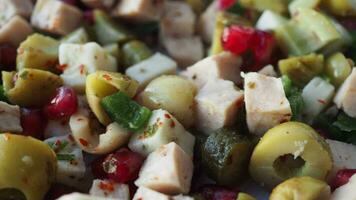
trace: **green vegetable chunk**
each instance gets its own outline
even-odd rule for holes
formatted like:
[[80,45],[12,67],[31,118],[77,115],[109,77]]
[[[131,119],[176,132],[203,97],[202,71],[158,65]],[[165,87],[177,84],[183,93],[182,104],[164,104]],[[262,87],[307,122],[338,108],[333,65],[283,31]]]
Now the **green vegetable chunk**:
[[305,105],[304,102],[302,95],[302,91],[294,85],[292,81],[288,76],[284,75],[282,77],[282,82],[284,89],[286,95],[291,107],[292,112],[292,116],[291,120],[294,121],[302,121],[302,116]]
[[246,136],[239,134],[235,131],[230,130],[226,129],[222,129],[215,132],[207,138],[207,139],[202,150],[202,165],[210,177],[214,179],[218,184],[229,186],[233,186],[241,182],[245,177],[248,173],[247,171],[248,167],[249,159],[253,150],[254,145]]
[[137,40],[132,40],[134,41],[127,42],[122,48],[122,52],[124,61],[124,65],[125,67],[129,67],[142,61],[152,56],[152,52],[146,45],[146,44]]
[[139,104],[132,100],[128,95],[123,92],[118,92],[114,94],[106,97],[102,99],[101,104],[111,119],[129,130],[135,132],[143,128],[147,123],[151,115],[151,111],[145,107],[140,106]]
[[17,60],[16,59],[17,71],[26,68],[32,68],[45,70],[49,71],[56,72],[56,66],[58,63],[58,48],[60,43],[56,40],[50,37],[44,36],[36,33],[28,37],[25,41],[21,43],[18,49]]
[[89,36],[85,28],[81,27],[63,38],[62,38],[60,42],[63,43],[68,43],[83,44],[88,43],[90,41]]
[[339,87],[346,79],[350,74],[352,70],[352,66],[350,61],[341,53],[337,53],[327,58],[326,63],[325,69],[325,73],[330,80],[333,85],[337,87]]
[[95,22],[94,27],[94,31],[97,39],[100,44],[105,45],[115,43],[122,43],[127,41],[133,38],[133,36],[123,27],[116,23],[103,11],[99,10],[95,10],[94,13],[94,20]]

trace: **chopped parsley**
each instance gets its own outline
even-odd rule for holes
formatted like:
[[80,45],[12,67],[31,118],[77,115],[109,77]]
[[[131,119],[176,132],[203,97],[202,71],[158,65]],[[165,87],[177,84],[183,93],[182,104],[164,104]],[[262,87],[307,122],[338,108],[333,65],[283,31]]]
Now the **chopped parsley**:
[[73,154],[57,154],[57,160],[60,161],[70,161],[75,160],[75,155]]

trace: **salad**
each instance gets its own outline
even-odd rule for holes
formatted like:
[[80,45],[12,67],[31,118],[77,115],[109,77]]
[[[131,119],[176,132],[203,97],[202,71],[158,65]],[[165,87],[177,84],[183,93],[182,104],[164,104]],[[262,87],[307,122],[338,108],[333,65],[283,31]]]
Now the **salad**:
[[356,41],[356,0],[0,0],[0,200],[247,200],[356,200]]

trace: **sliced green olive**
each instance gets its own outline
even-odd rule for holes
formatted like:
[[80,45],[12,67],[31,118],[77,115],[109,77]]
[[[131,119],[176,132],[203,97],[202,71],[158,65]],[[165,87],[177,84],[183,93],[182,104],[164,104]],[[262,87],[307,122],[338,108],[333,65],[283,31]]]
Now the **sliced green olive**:
[[341,53],[337,53],[335,54],[334,54],[328,58],[327,57],[326,63],[325,72],[329,79],[330,78],[331,83],[337,87],[341,85],[346,79],[350,74],[352,70],[352,67],[350,61]]

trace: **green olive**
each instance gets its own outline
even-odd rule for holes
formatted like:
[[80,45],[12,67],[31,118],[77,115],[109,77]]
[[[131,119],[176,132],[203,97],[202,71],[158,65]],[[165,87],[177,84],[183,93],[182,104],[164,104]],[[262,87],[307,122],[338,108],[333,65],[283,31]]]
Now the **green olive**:
[[241,192],[240,193],[239,192],[236,200],[255,200],[257,199],[248,194]]
[[252,178],[263,185],[272,188],[278,184],[291,177],[308,176],[322,180],[324,180],[332,167],[332,158],[329,147],[323,138],[318,134],[309,126],[305,124],[297,122],[288,122],[279,125],[269,130],[262,138],[255,148],[250,161],[249,171]]
[[330,198],[330,187],[324,182],[320,180],[309,177],[296,177],[287,180],[282,183],[275,188],[272,192],[269,200],[325,200]]
[[326,59],[326,63],[325,72],[329,79],[330,78],[331,83],[337,87],[341,85],[351,73],[352,69],[352,67],[350,61],[341,53],[336,53]]
[[86,83],[86,96],[90,107],[93,112],[101,123],[105,125],[109,125],[112,121],[106,113],[102,107],[100,103],[102,99],[107,96],[111,95],[119,91],[125,92],[128,96],[133,97],[136,93],[138,86],[138,82],[134,80],[127,76],[114,72],[98,71],[94,73],[87,76]]
[[7,134],[0,134],[0,150],[1,148],[0,157],[0,199],[9,199],[13,198],[17,200],[23,199],[22,193],[26,198],[28,200],[38,200],[42,199],[54,181],[57,167],[57,163],[56,156],[52,149],[46,144],[34,138],[19,135]]
[[61,86],[63,82],[60,77],[50,72],[36,69],[22,69],[16,75],[16,72],[2,72],[3,83],[5,92],[10,102],[17,105],[27,107],[36,107],[42,106],[47,103],[50,99],[55,93],[57,88]]

